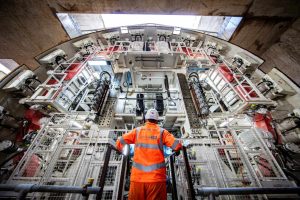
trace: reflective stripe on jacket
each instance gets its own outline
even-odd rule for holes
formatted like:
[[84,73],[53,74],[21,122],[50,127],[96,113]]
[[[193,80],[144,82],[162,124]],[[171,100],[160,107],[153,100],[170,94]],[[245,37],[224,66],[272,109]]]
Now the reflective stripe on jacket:
[[178,140],[170,133],[166,130],[153,123],[147,122],[144,126],[134,129],[130,132],[125,134],[117,140],[116,145],[119,150],[122,150],[124,144],[135,144],[135,150],[133,160],[133,165],[131,173],[131,181],[138,182],[162,182],[166,181],[166,173],[165,162],[163,152],[163,145],[170,147],[174,150],[178,150],[182,147]]

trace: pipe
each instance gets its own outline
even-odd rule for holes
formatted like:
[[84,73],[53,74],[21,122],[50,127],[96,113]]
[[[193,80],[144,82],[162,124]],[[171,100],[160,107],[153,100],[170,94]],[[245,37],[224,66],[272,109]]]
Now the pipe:
[[164,81],[165,87],[167,91],[167,95],[169,99],[170,97],[169,84],[168,80],[168,76],[166,74],[165,77]]
[[[134,98],[123,97],[119,97],[121,98],[117,98],[119,99],[134,100],[138,100],[142,99],[142,98],[138,98],[132,97]],[[156,100],[156,98],[146,98],[148,99],[143,98],[143,99],[144,100]],[[174,99],[170,99],[173,100],[183,100],[180,98],[172,98]],[[171,100],[168,98],[164,98],[161,100]]]
[[38,192],[46,192],[65,193],[77,193],[86,194],[84,193],[90,194],[94,194],[99,193],[100,189],[99,187],[89,187],[85,188],[77,186],[67,186],[51,185],[47,185],[27,184],[16,184],[18,185],[10,184],[0,184],[0,191],[12,191],[19,192],[18,197],[19,199],[23,199],[26,197],[27,193]]
[[[136,115],[133,113],[118,113],[114,114],[114,117],[121,117],[126,116],[133,117]],[[173,117],[185,117],[186,115],[182,113],[175,113],[173,114],[167,114],[164,116]]]
[[300,187],[267,187],[263,188],[253,187],[244,187],[228,188],[208,187],[203,187],[201,188],[197,188],[197,196],[210,196],[212,193],[214,196],[223,195],[238,195],[257,194],[300,194]]
[[[167,91],[146,91],[140,92],[136,91],[138,92],[133,91],[131,92],[127,92],[130,93],[152,93],[150,94],[155,93],[153,94],[158,93],[167,93]],[[170,91],[170,93],[176,93],[176,94],[180,92],[176,91]]]

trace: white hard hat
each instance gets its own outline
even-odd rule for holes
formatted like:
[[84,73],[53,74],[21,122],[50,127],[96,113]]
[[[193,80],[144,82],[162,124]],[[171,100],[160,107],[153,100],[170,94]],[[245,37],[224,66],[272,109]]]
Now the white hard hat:
[[156,109],[149,109],[146,114],[145,117],[146,120],[150,119],[157,120],[158,122],[159,115]]

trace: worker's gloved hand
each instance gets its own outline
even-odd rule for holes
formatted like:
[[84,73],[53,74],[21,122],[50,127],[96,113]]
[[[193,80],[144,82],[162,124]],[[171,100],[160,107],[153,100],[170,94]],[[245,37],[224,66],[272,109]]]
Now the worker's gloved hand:
[[173,150],[175,156],[179,156],[180,154],[180,150],[175,151]]
[[130,146],[127,144],[126,143],[123,147],[122,152],[122,154],[126,156],[130,155]]
[[183,140],[182,145],[182,146],[187,147],[189,147],[187,146],[191,143],[187,140]]

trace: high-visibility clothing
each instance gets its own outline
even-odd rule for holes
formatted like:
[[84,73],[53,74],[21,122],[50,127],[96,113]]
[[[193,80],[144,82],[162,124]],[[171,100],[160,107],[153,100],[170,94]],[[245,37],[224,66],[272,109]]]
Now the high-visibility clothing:
[[133,161],[133,166],[131,172],[131,181],[136,182],[166,182],[166,170],[164,157],[163,152],[163,145],[170,147],[174,150],[179,150],[181,147],[181,143],[170,133],[166,130],[160,127],[154,123],[147,122],[144,126],[133,129],[131,132],[125,134],[117,140],[116,145],[120,152],[125,144],[135,144],[135,147]]
[[129,198],[127,199],[132,200],[165,200],[167,199],[167,195],[166,182],[154,182],[146,183],[136,182],[132,182],[130,183]]

